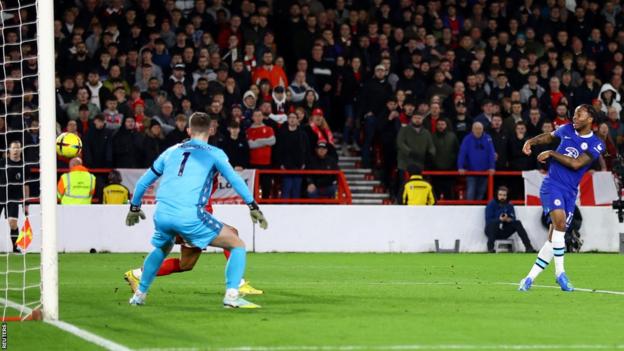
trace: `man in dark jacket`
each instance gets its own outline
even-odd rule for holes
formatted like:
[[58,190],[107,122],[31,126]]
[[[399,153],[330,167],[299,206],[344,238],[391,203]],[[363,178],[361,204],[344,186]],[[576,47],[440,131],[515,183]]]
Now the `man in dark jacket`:
[[142,164],[142,153],[143,135],[137,132],[136,127],[136,122],[134,117],[128,116],[113,137],[112,143],[113,153],[113,166],[116,168],[139,168]]
[[[281,126],[277,133],[275,152],[276,162],[280,169],[289,170],[300,170],[305,168],[306,155],[308,154],[308,138],[305,132],[299,126],[297,115],[292,112],[288,114],[287,123]],[[301,198],[302,175],[286,175],[282,177],[282,198]]]
[[385,78],[386,71],[384,65],[379,65],[375,68],[374,75],[362,88],[358,106],[360,109],[358,116],[363,117],[364,135],[364,142],[362,146],[362,163],[365,168],[371,168],[371,155],[373,143],[375,136],[379,119],[384,109],[385,104],[392,95],[392,88]]
[[[493,174],[495,170],[495,152],[492,140],[490,136],[484,133],[484,126],[479,122],[474,122],[472,126],[472,133],[467,135],[463,140],[460,149],[457,163],[460,174],[464,174],[467,171],[488,171]],[[487,177],[483,176],[468,176],[467,181],[466,198],[469,200],[482,200],[485,196],[487,188]]]
[[517,232],[525,247],[525,252],[536,252],[532,246],[525,229],[520,221],[516,219],[514,208],[512,204],[508,202],[508,187],[502,186],[497,189],[497,198],[490,201],[486,207],[485,218],[486,223],[485,234],[488,238],[487,247],[489,252],[494,252],[494,240],[507,239],[512,235]]
[[178,114],[175,119],[175,129],[168,133],[165,138],[164,143],[164,149],[168,148],[181,142],[189,137],[187,130],[187,117],[182,114]]
[[[332,175],[318,175],[314,176],[307,177],[307,193],[309,198],[317,198],[321,197],[328,198],[334,198],[336,194],[336,176]],[[338,170],[337,160],[328,154],[327,144],[324,142],[319,142],[316,147],[315,154],[310,161],[308,169],[313,170]]]
[[[455,170],[457,164],[456,160],[459,147],[459,143],[455,134],[449,130],[449,122],[446,118],[437,119],[436,126],[436,131],[432,136],[436,152],[433,161],[433,165],[436,170]],[[433,179],[433,187],[437,194],[438,199],[453,199],[453,187],[455,182],[453,177],[440,176]]]
[[503,121],[502,116],[498,113],[493,115],[489,133],[492,139],[496,155],[496,170],[503,170],[507,169],[508,163],[508,142],[509,137],[508,133],[504,130],[503,125]]
[[239,171],[249,167],[249,146],[244,133],[241,133],[240,123],[233,121],[227,127],[228,136],[224,138],[222,147],[234,169]]
[[88,133],[83,139],[83,156],[85,165],[90,168],[108,168],[112,166],[112,131],[106,128],[105,127],[104,117],[100,113],[93,118],[93,127],[89,129]]

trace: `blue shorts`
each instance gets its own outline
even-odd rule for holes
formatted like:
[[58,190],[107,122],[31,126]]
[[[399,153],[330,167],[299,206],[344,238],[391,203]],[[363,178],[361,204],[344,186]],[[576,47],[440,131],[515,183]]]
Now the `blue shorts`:
[[566,217],[566,228],[570,225],[575,210],[575,206],[577,195],[577,191],[564,190],[552,185],[544,184],[540,190],[540,196],[544,213],[547,217],[548,224],[551,222],[549,215],[551,211],[561,209],[565,211]]
[[223,227],[223,223],[219,221],[206,211],[201,210],[190,216],[165,214],[157,211],[154,215],[155,232],[150,243],[155,247],[161,248],[175,243],[175,236],[179,235],[190,245],[204,250],[219,234]]

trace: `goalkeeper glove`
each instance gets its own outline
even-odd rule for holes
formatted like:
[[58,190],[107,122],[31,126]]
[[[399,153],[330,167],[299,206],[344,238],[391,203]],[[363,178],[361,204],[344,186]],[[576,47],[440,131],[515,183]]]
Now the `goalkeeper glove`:
[[259,223],[260,227],[263,229],[267,229],[268,227],[268,223],[263,214],[260,210],[257,203],[254,200],[253,202],[248,204],[250,210],[250,214],[252,221],[254,224]]
[[141,210],[140,206],[136,206],[131,204],[130,209],[127,215],[126,220],[126,225],[128,226],[132,226],[138,223],[139,223],[140,219],[146,219],[145,213]]

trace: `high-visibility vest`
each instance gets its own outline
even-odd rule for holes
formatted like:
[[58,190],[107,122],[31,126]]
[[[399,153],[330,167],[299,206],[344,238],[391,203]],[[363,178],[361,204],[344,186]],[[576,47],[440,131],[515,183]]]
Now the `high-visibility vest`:
[[435,201],[432,190],[432,186],[427,182],[419,175],[415,175],[410,177],[409,181],[404,185],[403,199],[403,203],[409,205],[433,205]]
[[103,190],[103,204],[127,204],[129,201],[128,196],[129,198],[129,193],[128,189],[124,186],[120,184],[108,184]]
[[78,205],[91,204],[93,192],[94,194],[96,180],[94,175],[90,174],[86,168],[79,166],[74,168],[68,173],[63,174],[60,179],[58,188],[59,188],[58,196],[62,205]]

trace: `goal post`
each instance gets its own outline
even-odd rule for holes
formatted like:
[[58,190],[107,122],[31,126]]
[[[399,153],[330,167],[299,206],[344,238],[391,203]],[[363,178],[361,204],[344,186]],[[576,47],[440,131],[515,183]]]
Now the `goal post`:
[[37,51],[39,75],[38,79],[39,99],[40,143],[40,193],[41,215],[41,299],[43,316],[44,320],[55,320],[59,319],[58,267],[56,212],[57,201],[56,186],[57,175],[55,142],[56,136],[55,83],[55,51],[54,28],[54,0],[37,0]]

